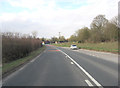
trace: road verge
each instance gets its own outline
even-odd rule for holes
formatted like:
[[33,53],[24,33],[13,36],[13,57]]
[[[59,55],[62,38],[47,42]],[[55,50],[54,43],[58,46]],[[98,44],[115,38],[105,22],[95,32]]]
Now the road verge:
[[118,54],[118,42],[111,42],[97,43],[79,43],[73,42],[75,43],[71,42],[68,42],[64,43],[52,44],[52,45],[60,47],[70,47],[70,45],[75,44],[76,44],[79,49],[83,49],[96,51],[105,52],[109,52],[113,53]]
[[13,61],[12,62],[3,64],[2,69],[2,78],[3,78],[7,76],[20,68],[30,61],[36,57],[44,51],[46,47],[44,46],[32,52],[27,56],[23,58]]

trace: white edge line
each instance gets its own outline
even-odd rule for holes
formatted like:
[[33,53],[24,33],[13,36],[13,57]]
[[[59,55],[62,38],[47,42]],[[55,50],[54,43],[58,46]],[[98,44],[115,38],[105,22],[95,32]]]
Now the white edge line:
[[32,60],[29,62],[33,62],[41,56],[41,54],[37,56]]
[[[9,75],[3,79],[2,80],[2,84],[4,84],[4,82],[5,82],[12,77],[18,73],[29,65],[30,63],[29,62],[23,66],[16,71]],[[40,54],[33,59],[35,59],[34,62],[37,58],[38,60],[38,56],[39,57],[44,53],[42,53]],[[31,61],[30,60],[30,62],[31,62]]]
[[89,80],[85,80],[85,82],[86,82],[88,86],[93,86],[91,82]]
[[59,52],[62,52],[64,54],[73,62],[86,74],[96,85],[102,87],[102,85],[95,80],[85,69],[82,68],[84,67],[82,67],[74,60],[68,55],[64,52],[63,51],[57,48],[59,50],[61,51]]

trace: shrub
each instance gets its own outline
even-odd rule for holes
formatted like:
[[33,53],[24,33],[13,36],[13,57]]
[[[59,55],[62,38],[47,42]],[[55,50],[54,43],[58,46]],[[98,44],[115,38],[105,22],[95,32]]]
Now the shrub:
[[22,35],[20,36],[13,34],[15,33],[8,32],[10,33],[6,32],[8,33],[3,33],[2,36],[2,55],[3,61],[2,59],[3,63],[4,63],[19,59],[26,56],[31,52],[43,46],[42,45],[42,44],[40,39],[33,38],[29,37],[23,37]]

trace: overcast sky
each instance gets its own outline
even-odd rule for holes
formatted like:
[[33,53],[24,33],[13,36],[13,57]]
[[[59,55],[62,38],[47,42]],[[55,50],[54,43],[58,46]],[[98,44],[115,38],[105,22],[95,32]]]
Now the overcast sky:
[[41,37],[50,38],[54,36],[58,37],[58,33],[61,32],[61,35],[64,35],[67,39],[71,35],[77,30],[85,26],[89,27],[91,22],[92,22],[93,18],[100,14],[102,14],[106,16],[106,18],[110,20],[113,17],[118,15],[118,1],[120,0],[0,0],[0,28],[3,31],[18,32],[26,34],[33,32],[31,31],[36,31],[38,32],[38,36]]

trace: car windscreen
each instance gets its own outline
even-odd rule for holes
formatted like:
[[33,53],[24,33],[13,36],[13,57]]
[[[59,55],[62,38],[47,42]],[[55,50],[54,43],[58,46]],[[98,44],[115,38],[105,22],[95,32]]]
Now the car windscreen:
[[77,45],[73,45],[71,46],[75,46]]

